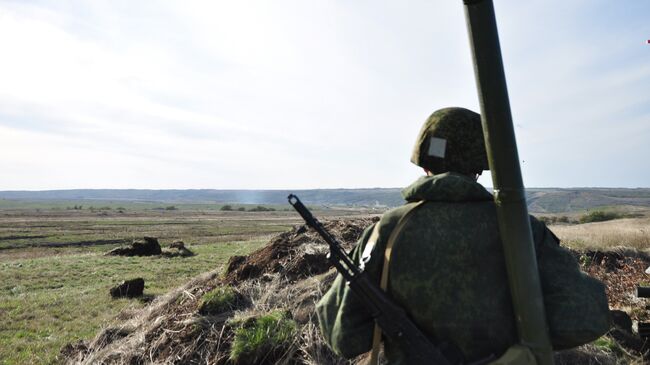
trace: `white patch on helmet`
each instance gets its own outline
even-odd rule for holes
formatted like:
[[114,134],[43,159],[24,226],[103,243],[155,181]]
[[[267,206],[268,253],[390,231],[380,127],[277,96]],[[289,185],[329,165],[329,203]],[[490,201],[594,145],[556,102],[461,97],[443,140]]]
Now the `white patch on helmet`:
[[446,143],[447,143],[446,139],[434,137],[430,137],[430,142],[428,150],[428,156],[443,158],[445,157],[446,153]]

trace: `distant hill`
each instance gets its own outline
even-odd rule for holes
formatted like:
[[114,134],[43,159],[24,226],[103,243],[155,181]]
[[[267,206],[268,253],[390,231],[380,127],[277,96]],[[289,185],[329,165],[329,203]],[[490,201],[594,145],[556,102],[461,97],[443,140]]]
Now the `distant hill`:
[[568,212],[589,209],[606,206],[627,206],[650,207],[650,188],[629,189],[617,188],[575,188],[563,189],[557,188],[535,189],[527,189],[526,193],[529,211],[539,213],[549,212],[547,213]]
[[373,188],[369,189],[324,189],[302,190],[214,190],[210,189],[170,190],[111,189],[86,189],[35,191],[0,191],[0,199],[27,200],[85,200],[158,202],[175,203],[208,203],[265,204],[287,204],[287,196],[291,193],[297,194],[303,202],[315,205],[382,206],[396,206],[402,204],[403,200],[400,194],[401,189],[393,188]]
[[[90,189],[31,191],[0,191],[0,199],[34,201],[57,200],[84,201],[125,201],[183,203],[224,203],[247,204],[286,204],[286,198],[289,193],[296,193],[306,204],[366,207],[377,206],[393,207],[403,203],[399,188],[371,188],[369,189],[323,189],[301,190],[215,190],[209,189],[187,190],[151,190],[129,189]],[[622,205],[644,207],[650,207],[650,188],[631,189],[613,188],[531,188],[526,191],[529,210],[534,213],[549,213],[566,212],[589,209],[604,206],[617,206]]]

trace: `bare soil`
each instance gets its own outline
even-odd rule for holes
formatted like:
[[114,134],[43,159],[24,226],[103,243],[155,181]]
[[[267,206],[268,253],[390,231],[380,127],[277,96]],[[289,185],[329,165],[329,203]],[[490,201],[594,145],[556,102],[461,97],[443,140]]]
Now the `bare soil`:
[[[230,259],[223,282],[232,285],[242,281],[254,279],[271,274],[279,274],[287,280],[292,282],[323,273],[329,270],[331,266],[327,258],[328,248],[326,243],[313,231],[304,226],[300,225],[287,232],[281,234],[272,239],[268,245],[248,256],[235,256]],[[370,219],[340,220],[330,221],[325,224],[325,228],[336,237],[340,237],[343,247],[347,249],[351,248],[361,235],[365,227],[378,219]]]

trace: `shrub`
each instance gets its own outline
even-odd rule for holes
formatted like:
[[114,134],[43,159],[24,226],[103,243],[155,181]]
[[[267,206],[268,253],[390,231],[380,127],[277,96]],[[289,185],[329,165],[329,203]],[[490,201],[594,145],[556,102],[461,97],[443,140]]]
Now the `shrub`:
[[231,205],[224,205],[219,209],[222,211],[232,211],[233,209]]
[[273,208],[269,208],[262,206],[261,206],[257,205],[259,206],[249,209],[250,212],[260,212],[275,211],[275,209]]
[[542,217],[537,217],[540,221],[548,225],[550,224],[563,223],[571,223],[568,217],[566,216],[540,216]]
[[222,313],[226,311],[235,309],[240,299],[240,295],[232,287],[217,287],[203,296],[199,308],[199,313],[205,315],[214,315]]
[[262,316],[250,318],[240,323],[231,323],[236,326],[239,325],[235,332],[233,341],[230,352],[230,358],[234,363],[245,364],[254,364],[261,363],[263,359],[267,363],[272,363],[273,360],[278,359],[288,350],[295,339],[297,332],[297,326],[295,321],[289,318],[287,313],[283,311],[275,311]]
[[176,210],[178,209],[174,206],[169,206],[165,207],[165,210]]
[[596,211],[592,211],[580,217],[579,222],[582,223],[598,222],[611,220],[623,217],[619,214],[614,212]]
[[237,208],[237,211],[245,211],[245,208],[244,207],[241,207]]

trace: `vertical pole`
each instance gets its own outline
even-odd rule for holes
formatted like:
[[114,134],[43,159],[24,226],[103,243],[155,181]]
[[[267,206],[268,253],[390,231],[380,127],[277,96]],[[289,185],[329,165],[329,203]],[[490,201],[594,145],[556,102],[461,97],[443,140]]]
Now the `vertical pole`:
[[536,363],[542,365],[553,364],[552,348],[549,339],[542,293],[520,167],[501,54],[494,10],[492,0],[464,0],[466,17],[473,56],[475,76],[479,95],[482,121],[488,158],[493,180],[494,194],[501,238],[503,243],[506,264],[520,343],[529,348],[535,357]]

